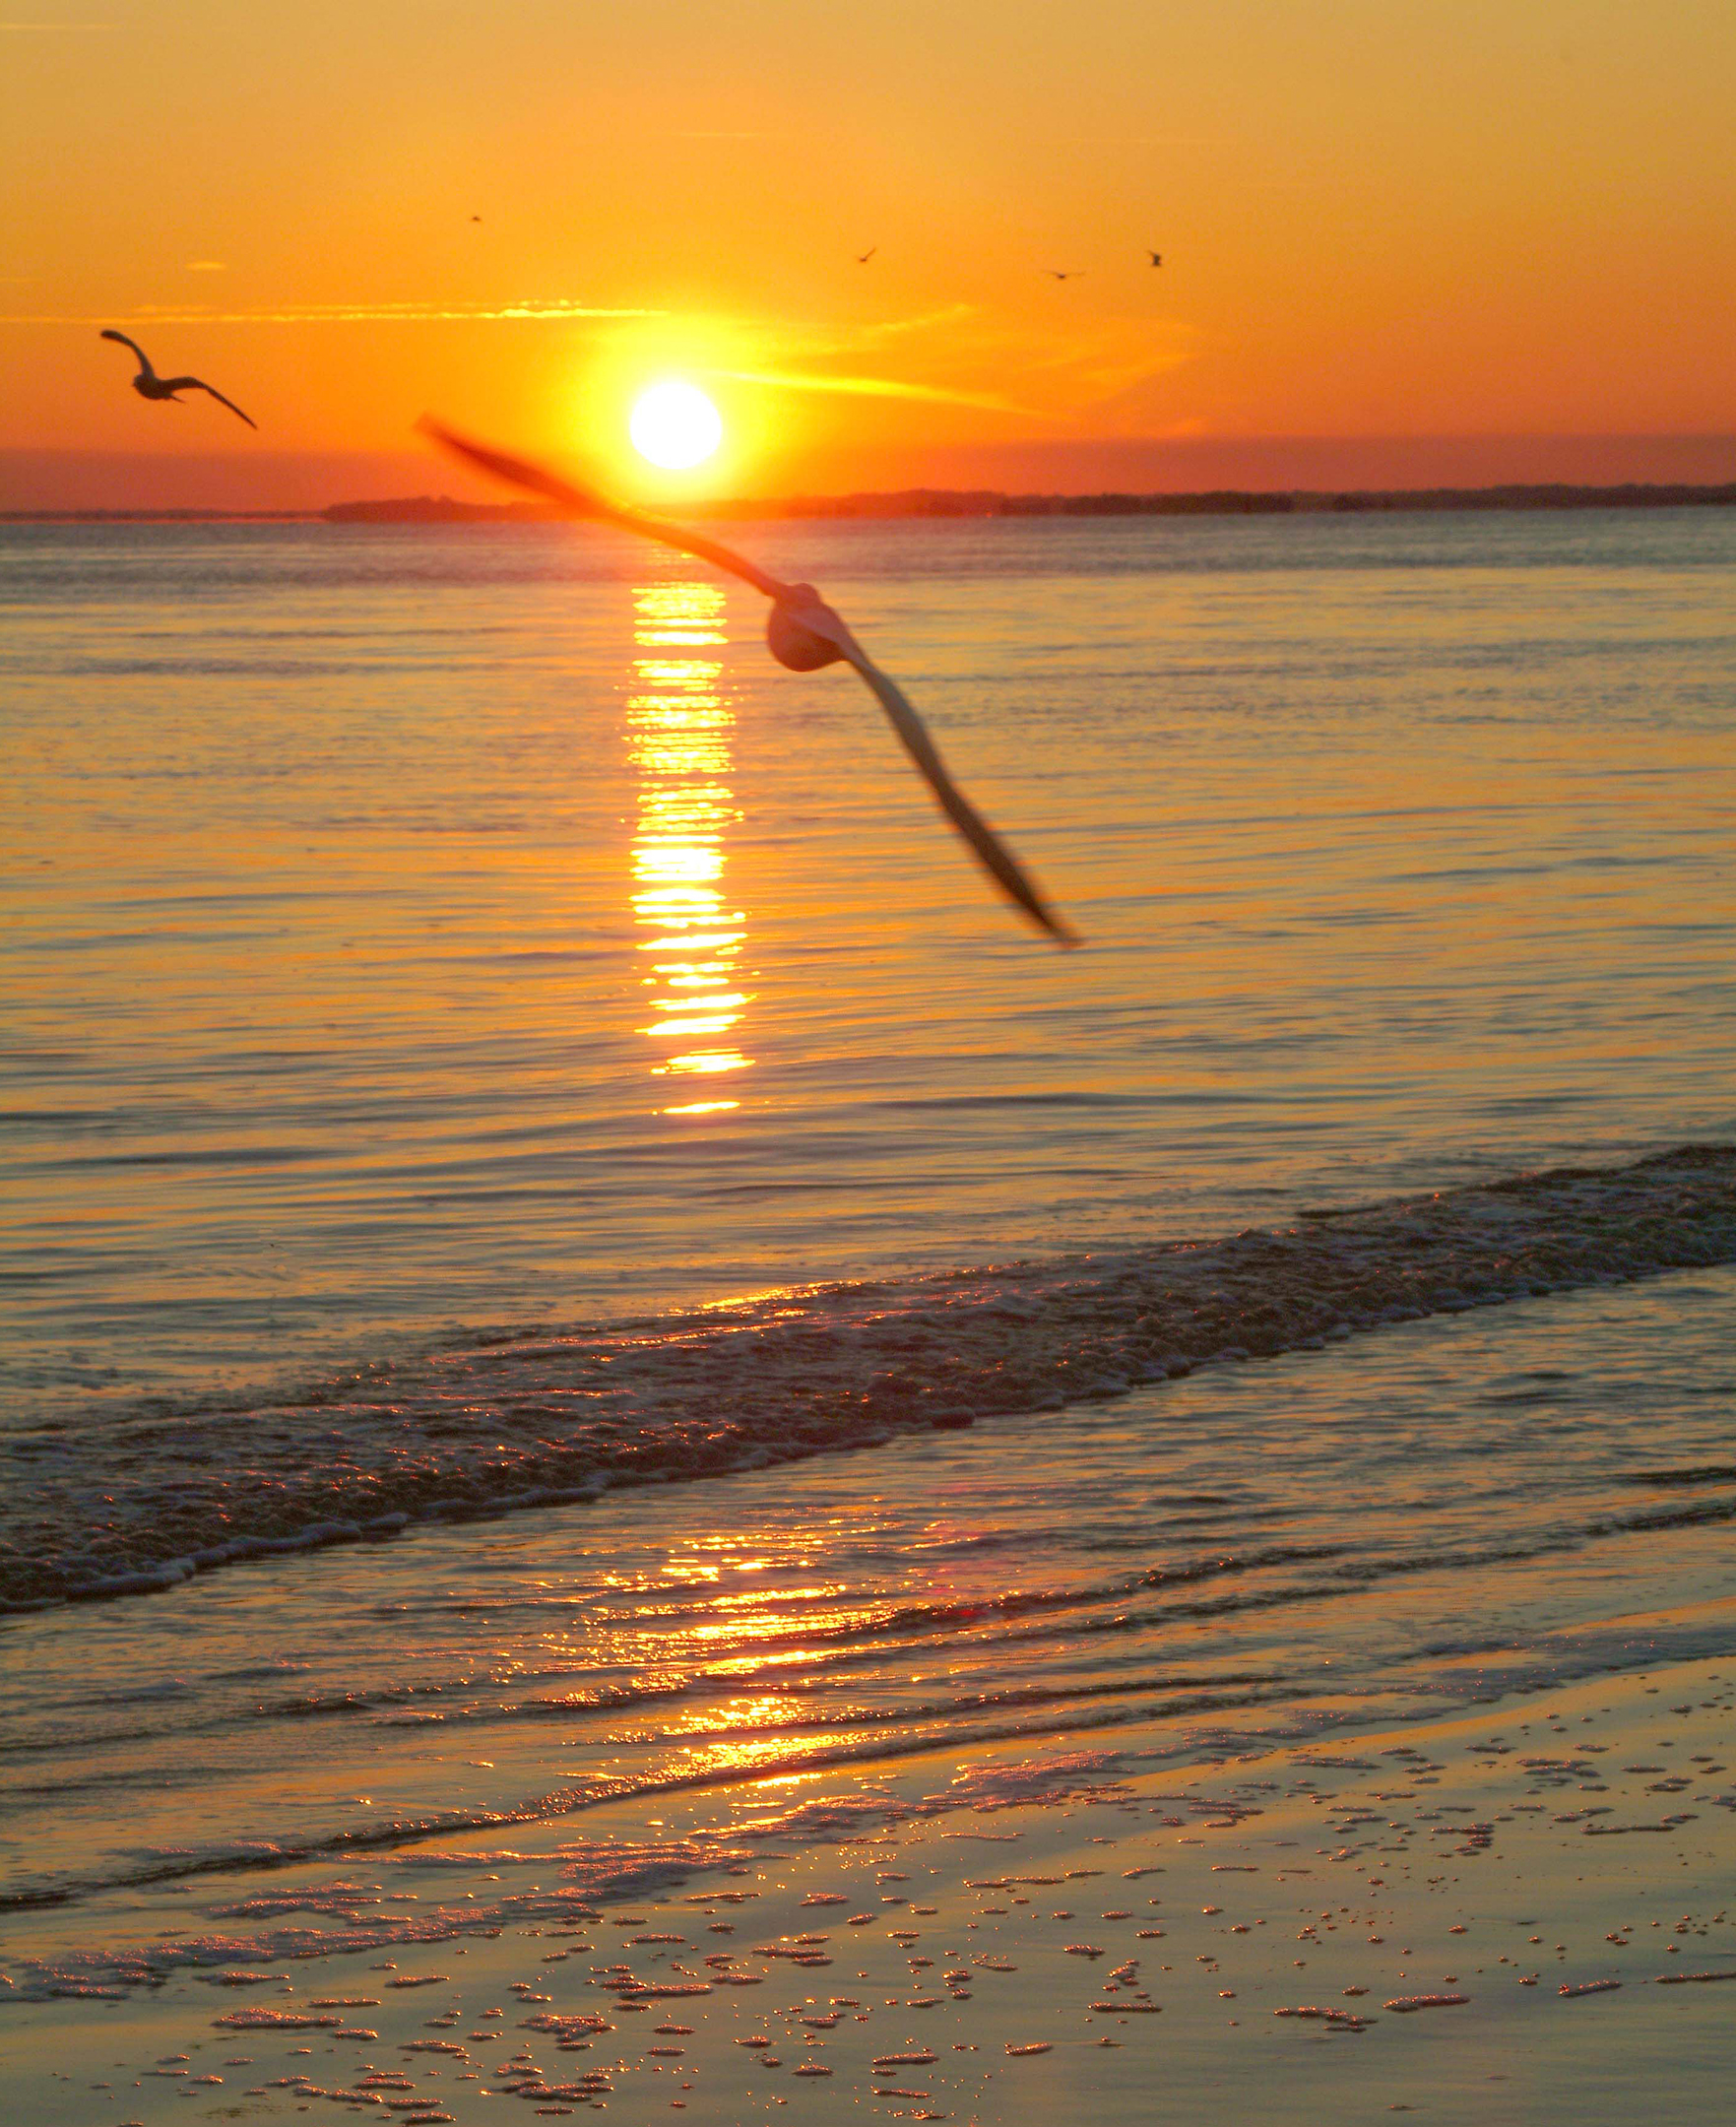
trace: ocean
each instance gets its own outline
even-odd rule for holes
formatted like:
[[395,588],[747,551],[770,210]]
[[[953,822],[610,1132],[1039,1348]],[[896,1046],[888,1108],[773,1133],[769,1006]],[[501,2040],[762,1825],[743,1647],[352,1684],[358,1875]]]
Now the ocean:
[[1730,1649],[1736,1094],[1731,1091],[1736,513],[1664,511],[742,526],[730,536],[776,573],[815,580],[926,714],[956,774],[1088,941],[1062,954],[1025,930],[974,870],[851,675],[784,673],[763,650],[761,601],[589,527],[20,526],[0,528],[4,746],[2,1512],[4,1893],[41,1957],[120,1940],[143,1885],[162,1894],[556,1825],[570,1843],[598,1806],[729,1790],[812,1804],[889,1761],[1079,1736],[1176,1764]]

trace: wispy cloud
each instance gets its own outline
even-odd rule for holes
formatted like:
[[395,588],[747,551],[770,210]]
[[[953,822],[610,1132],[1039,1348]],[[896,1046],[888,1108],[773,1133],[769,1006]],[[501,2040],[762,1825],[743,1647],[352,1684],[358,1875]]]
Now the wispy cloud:
[[[776,349],[780,365],[774,372],[751,372],[754,379],[808,390],[865,391],[874,396],[976,407],[1050,422],[1091,418],[1153,385],[1191,358],[1191,333],[1173,320],[1076,317],[1061,326],[961,300],[927,312],[873,323],[786,335]],[[902,381],[810,374],[805,365],[849,361],[853,356],[873,371],[888,363],[907,373]],[[993,378],[999,390],[980,388]]]
[[783,351],[790,359],[817,359],[863,354],[901,338],[952,331],[981,314],[980,305],[961,301],[911,316],[851,325],[830,331],[816,330],[785,341]]
[[714,370],[707,373],[734,381],[793,390],[937,403],[1027,416],[1035,411],[997,395],[883,377],[819,375],[791,372],[734,370]]
[[103,326],[119,321],[140,324],[270,324],[421,322],[606,320],[658,318],[669,314],[659,309],[602,307],[555,299],[502,304],[439,305],[420,303],[294,305],[253,310],[219,311],[204,307],[173,305],[146,306],[127,313],[110,312],[99,316],[57,314],[0,316],[0,324],[31,325]]

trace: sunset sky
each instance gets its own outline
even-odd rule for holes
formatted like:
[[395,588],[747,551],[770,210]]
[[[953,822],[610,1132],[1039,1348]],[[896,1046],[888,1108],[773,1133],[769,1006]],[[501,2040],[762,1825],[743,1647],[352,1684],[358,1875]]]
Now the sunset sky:
[[[107,482],[115,504],[161,497],[161,453],[182,462],[173,499],[276,502],[297,464],[328,500],[371,476],[478,493],[416,445],[411,424],[424,409],[652,497],[930,484],[1189,486],[1269,462],[1273,484],[1302,483],[1273,438],[1345,439],[1322,477],[1546,477],[1736,479],[1731,351],[1736,342],[1736,10],[1723,0],[0,0],[0,157],[6,200],[0,242],[1,450],[12,507]],[[702,384],[725,415],[726,445],[700,474],[656,476],[625,443],[626,410],[645,383],[677,375]],[[154,407],[127,390],[130,357],[96,337],[102,324],[134,333],[164,370],[206,375],[259,419],[257,436],[209,400]],[[1630,438],[1614,450],[1512,440]]]

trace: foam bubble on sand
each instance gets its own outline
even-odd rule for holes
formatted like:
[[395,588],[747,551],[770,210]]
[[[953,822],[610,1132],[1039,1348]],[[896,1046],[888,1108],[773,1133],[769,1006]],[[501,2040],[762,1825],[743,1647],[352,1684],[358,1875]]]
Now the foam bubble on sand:
[[[1671,2118],[1722,2117],[1728,2071],[1714,1981],[1735,1976],[1726,1818],[1684,1824],[1670,1844],[1620,1843],[1587,1872],[1584,1821],[1553,1804],[1587,1781],[1619,1803],[1669,1751],[1707,1783],[1722,1770],[1731,1700],[1727,1681],[1706,1662],[1673,1672],[1704,1682],[1680,1713],[1659,1703],[1644,1671],[1415,1727],[1352,1760],[1280,1744],[1209,1772],[1135,1754],[1108,1767],[1062,1751],[931,1792],[915,1767],[856,1830],[743,1844],[755,1859],[677,1898],[656,1890],[607,1912],[614,1934],[589,1965],[550,1961],[551,1919],[577,1917],[566,1888],[491,1889],[445,1916],[468,1935],[439,2017],[422,2026],[427,1996],[369,1974],[369,1988],[232,2012],[201,1990],[163,1985],[184,1939],[153,1941],[140,1954],[156,1998],[128,2013],[147,2029],[163,2120],[213,2028],[245,2032],[256,2053],[322,2054],[335,2068],[260,2081],[297,2104],[374,2097],[406,2119],[419,2095],[512,2095],[553,2112],[620,2095],[636,2117],[677,2102],[704,2120],[759,2117],[796,2074],[877,2105],[920,2105],[936,2116],[1009,2118],[992,2078],[1001,2071],[1041,2104],[1059,2067],[1073,2107],[1109,2119],[1143,2118],[1155,2077],[1176,2116],[1314,2117],[1414,2093],[1441,2043],[1470,2047],[1494,2069],[1518,2060],[1566,2117],[1613,2118],[1583,2098],[1646,2046],[1648,2084]],[[941,1796],[1022,1838],[1020,1873],[979,1879],[977,1854],[947,1843]],[[1156,1873],[1173,1939],[1142,1963],[1123,1885]],[[1069,1958],[1067,1917],[1049,1908],[1063,1883],[1096,1908],[1088,1933],[1119,1960]],[[697,1923],[751,1900],[753,1941],[698,1959]],[[846,1882],[880,1900],[872,1933],[846,1936],[830,1908]],[[830,1996],[803,1967],[848,1940],[856,1992]],[[1449,1863],[1434,1839],[1467,1819],[1494,1831]],[[1523,1748],[1543,1717],[1575,1743],[1549,1754]],[[615,1806],[623,1857],[639,1847],[632,1801]],[[1333,2052],[1356,2053],[1357,2091],[1331,2083]],[[594,2063],[568,2081],[547,2049],[588,2053]],[[433,1975],[421,1958],[373,1967],[401,1979]],[[1693,1965],[1651,1987],[1660,1949]],[[339,2018],[373,2005],[378,2039]],[[1624,2005],[1580,2006],[1628,1980]],[[919,1952],[906,1918],[921,1921],[933,1961]],[[672,1992],[681,2021],[650,2023]],[[1549,1956],[1549,1986],[1519,1964]],[[928,1984],[945,1960],[946,1994]],[[68,2050],[89,2029],[66,2023]]]
[[[106,1946],[61,1952],[51,1964],[27,1958],[20,1963],[16,1998],[37,1999],[77,1992],[118,1994],[133,1986],[156,1986],[172,1971],[222,1967],[223,1984],[248,1975],[235,1967],[259,1967],[262,1978],[278,1966],[323,1956],[436,1946],[517,1925],[595,1922],[600,1904],[653,1897],[700,1873],[742,1869],[770,1845],[851,1838],[866,1821],[885,1826],[924,1821],[955,1812],[1060,1806],[1084,1796],[1115,1791],[1114,1754],[1078,1751],[967,1769],[948,1788],[934,1793],[839,1792],[663,1841],[606,1837],[562,1840],[539,1855],[504,1849],[419,1848],[382,1859],[405,1867],[479,1870],[506,1865],[557,1870],[561,1882],[407,1913],[382,1902],[381,1886],[345,1881],[261,1893],[212,1905],[209,1917],[272,1922],[307,1911],[335,1923],[328,1926],[265,1926],[252,1935],[183,1934],[146,1946]],[[827,1964],[824,1936],[806,1933],[765,1953],[807,1967]],[[741,1974],[718,1973],[714,1984],[759,1983]],[[661,1988],[670,1997],[707,1989],[686,1985]],[[414,1987],[430,1982],[415,1977],[387,1984]],[[705,1901],[727,1900],[732,1894],[711,1891]],[[651,1992],[634,1986],[634,1998],[650,2000]]]

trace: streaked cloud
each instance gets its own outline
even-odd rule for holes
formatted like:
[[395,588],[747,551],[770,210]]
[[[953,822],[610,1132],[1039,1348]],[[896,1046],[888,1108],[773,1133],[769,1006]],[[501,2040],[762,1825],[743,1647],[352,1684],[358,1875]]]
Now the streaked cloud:
[[[1195,338],[1190,326],[1161,318],[1089,318],[1034,325],[1029,318],[963,301],[912,315],[835,330],[784,333],[765,368],[714,371],[749,382],[976,409],[1024,417],[1037,421],[1076,420],[1100,410],[1117,426],[1123,403],[1145,392],[1194,357]],[[829,375],[823,364],[848,362],[854,355],[868,372]],[[1141,402],[1137,417],[1143,426],[1152,410]],[[884,364],[903,373],[891,378],[877,374]]]
[[[252,310],[222,311],[186,305],[156,305],[94,316],[56,314],[0,316],[0,324],[99,326],[130,322],[142,325],[477,322],[647,319],[669,314],[659,309],[592,306],[569,301],[533,299],[512,304],[435,305],[418,302],[291,305]],[[218,270],[214,265],[196,263],[191,270]]]
[[715,370],[706,373],[735,381],[784,389],[944,404],[989,411],[1031,416],[1035,412],[1001,396],[905,380],[870,376],[846,376],[770,371]]
[[910,316],[859,324],[831,331],[815,330],[787,341],[784,352],[789,359],[816,359],[861,354],[899,339],[954,330],[982,315],[982,305],[961,301]]

